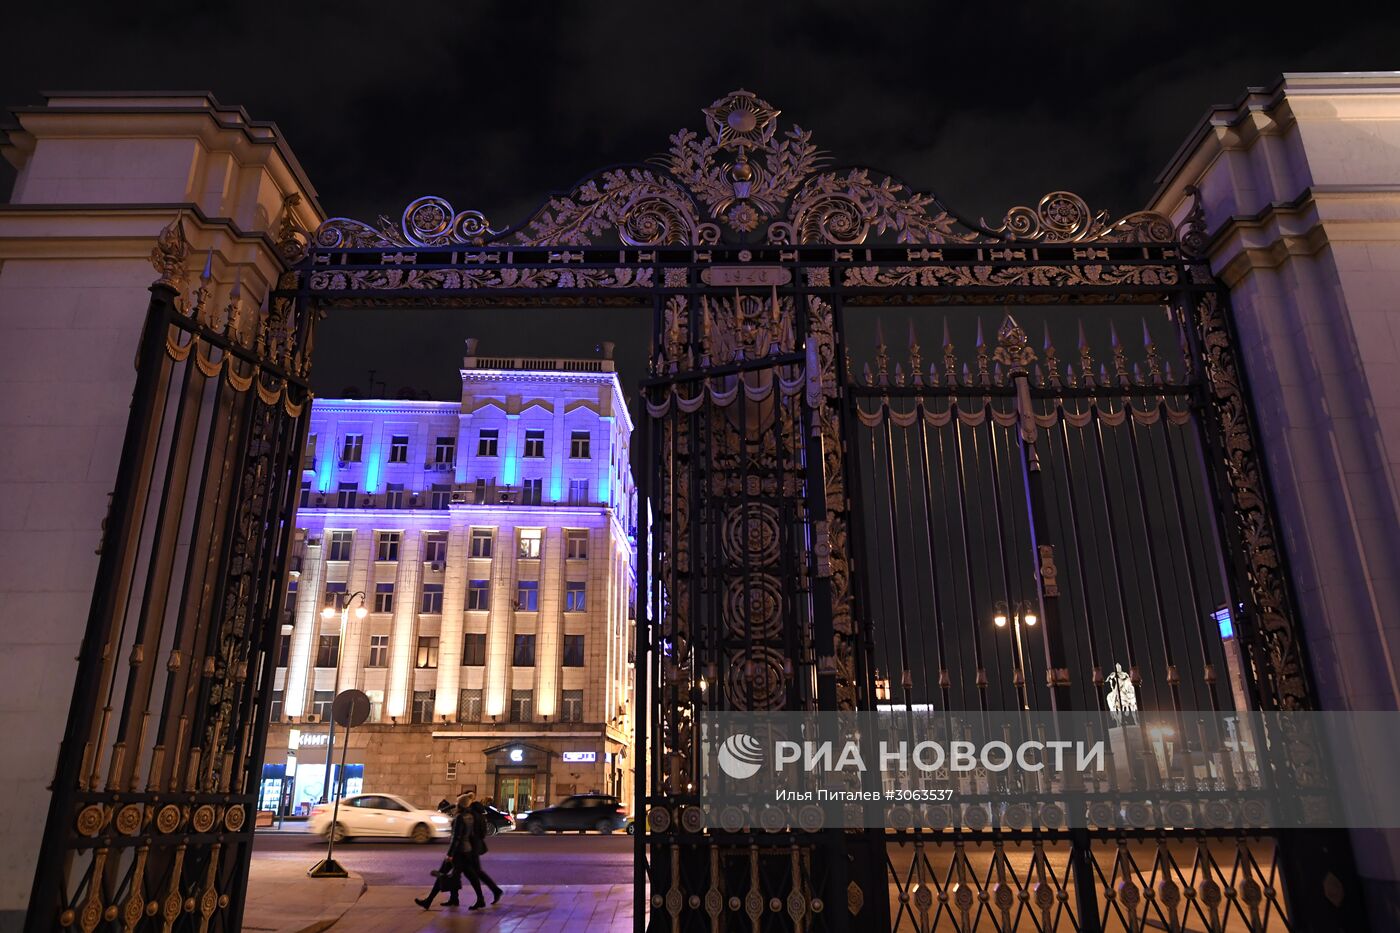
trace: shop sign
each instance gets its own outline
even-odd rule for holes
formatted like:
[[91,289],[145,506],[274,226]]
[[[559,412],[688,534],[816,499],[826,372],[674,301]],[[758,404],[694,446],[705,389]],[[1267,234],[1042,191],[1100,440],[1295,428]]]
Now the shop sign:
[[596,762],[596,752],[588,751],[566,751],[561,754],[561,758],[563,762],[586,763]]

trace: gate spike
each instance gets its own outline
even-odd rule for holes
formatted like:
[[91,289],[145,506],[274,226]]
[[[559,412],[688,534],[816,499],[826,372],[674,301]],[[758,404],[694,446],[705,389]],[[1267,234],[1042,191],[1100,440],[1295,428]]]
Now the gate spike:
[[993,380],[996,386],[1000,386],[1004,385],[1004,377],[1002,365],[1000,362],[996,362],[993,368]]
[[1143,374],[1140,362],[1134,361],[1132,365],[1132,378],[1134,383],[1138,385],[1144,385],[1146,384],[1143,378]]
[[[1041,363],[1038,362],[1033,365],[1033,376],[1037,387],[1045,388],[1046,382],[1045,371]],[[1053,367],[1051,371],[1053,374]]]
[[961,374],[962,378],[962,383],[965,385],[971,385],[972,383],[969,366],[965,361],[962,365],[962,370]]
[[990,377],[989,372],[989,355],[985,344],[983,322],[979,315],[977,323],[976,345],[977,371],[978,384],[985,386],[989,384]]
[[936,364],[934,363],[930,363],[928,369],[928,384],[932,386],[939,386],[939,376]]
[[863,366],[863,373],[865,381],[867,385],[874,385],[875,382],[869,363],[865,363]]
[[1109,323],[1110,331],[1110,345],[1116,348],[1121,347],[1121,342],[1117,333],[1115,324],[1111,319]]
[[1077,386],[1075,373],[1072,364],[1067,362],[1065,365],[1065,373],[1064,378],[1065,384],[1071,387]]
[[881,385],[887,385],[889,377],[888,370],[888,350],[883,333],[882,321],[877,316],[876,325],[876,337],[877,341],[876,354],[876,371]]
[[923,386],[921,348],[918,343],[913,320],[909,318],[909,348],[910,371],[914,385]]
[[1150,335],[1147,322],[1145,316],[1141,318],[1143,342],[1144,348],[1151,346],[1153,342]]
[[949,387],[957,383],[957,368],[956,351],[951,339],[948,321],[946,316],[943,320],[943,341],[945,382]]
[[895,385],[902,386],[905,384],[905,376],[902,363],[896,362],[894,371]]

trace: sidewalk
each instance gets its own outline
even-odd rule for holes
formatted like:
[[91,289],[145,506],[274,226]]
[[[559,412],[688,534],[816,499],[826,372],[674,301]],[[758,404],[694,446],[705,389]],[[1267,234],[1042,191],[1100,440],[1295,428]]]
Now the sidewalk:
[[466,909],[473,897],[470,887],[465,887],[460,908],[442,908],[442,894],[433,908],[427,912],[413,903],[413,898],[426,895],[427,887],[385,885],[370,888],[334,926],[335,933],[412,933],[416,931],[452,931],[456,933],[532,933],[536,931],[563,931],[567,933],[623,933],[632,929],[633,889],[631,884],[592,885],[534,884],[504,886],[505,894],[499,904],[475,911]]
[[306,876],[306,865],[298,862],[254,859],[251,863],[248,889],[242,929],[251,933],[317,933],[335,924],[356,902],[367,889],[363,877],[352,871],[347,879],[311,879]]

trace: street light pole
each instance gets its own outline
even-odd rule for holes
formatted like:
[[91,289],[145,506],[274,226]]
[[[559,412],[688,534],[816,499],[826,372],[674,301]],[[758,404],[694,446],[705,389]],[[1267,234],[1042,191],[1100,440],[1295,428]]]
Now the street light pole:
[[[364,603],[366,596],[365,591],[357,591],[347,597],[339,612],[340,619],[339,638],[337,645],[333,694],[339,690],[339,680],[350,607],[358,597],[361,602],[355,610],[356,618],[362,620],[367,616],[368,611]],[[328,735],[325,772],[323,782],[323,793],[319,803],[325,804],[330,796],[332,771],[334,767],[334,713],[328,710],[327,719]],[[335,617],[336,611],[333,607],[327,606],[321,611],[322,618],[328,620]],[[343,787],[343,767],[339,787]],[[336,793],[337,798],[342,794]]]
[[1014,612],[1009,611],[1006,603],[998,603],[995,608],[994,623],[998,628],[1006,628],[1010,623],[1013,632],[1016,656],[1016,673],[1024,710],[1029,710],[1028,686],[1023,639],[1022,626],[1033,627],[1038,623],[1038,616],[1032,604],[1026,601],[1018,603]]

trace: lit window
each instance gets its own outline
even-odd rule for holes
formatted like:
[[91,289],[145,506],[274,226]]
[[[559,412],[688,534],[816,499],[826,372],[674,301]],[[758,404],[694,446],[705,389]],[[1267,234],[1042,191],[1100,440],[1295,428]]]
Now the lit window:
[[406,463],[408,459],[408,452],[409,438],[405,435],[394,435],[391,439],[388,461],[390,463]]
[[570,457],[574,459],[586,459],[590,458],[590,435],[588,431],[571,431],[570,453]]
[[442,613],[443,584],[424,584],[420,606],[420,612],[427,614]]
[[415,661],[415,667],[421,669],[433,669],[438,666],[439,638],[435,636],[420,636],[417,640],[417,649]]
[[565,612],[581,612],[586,611],[586,586],[584,582],[578,581],[571,581],[566,584]]
[[586,559],[588,555],[588,532],[583,530],[568,530],[565,535],[566,543],[566,559]]
[[482,457],[496,457],[497,455],[499,433],[497,429],[482,429],[479,433],[477,456]]
[[517,611],[538,611],[538,580],[522,580],[518,582],[516,607]]
[[485,611],[489,609],[489,580],[469,580],[469,586],[467,596],[467,610]]
[[540,430],[527,430],[526,434],[523,454],[524,458],[543,458],[545,454],[544,430]]
[[490,558],[492,554],[493,532],[490,528],[474,528],[471,533],[470,546],[470,556],[474,558]]
[[520,531],[519,548],[519,559],[538,559],[541,553],[542,529],[524,529]]

